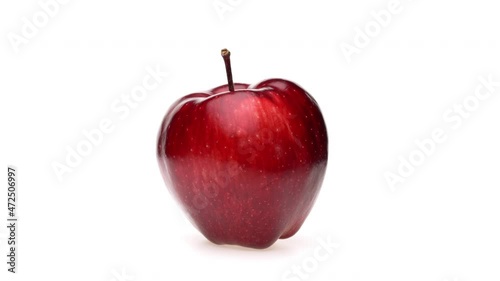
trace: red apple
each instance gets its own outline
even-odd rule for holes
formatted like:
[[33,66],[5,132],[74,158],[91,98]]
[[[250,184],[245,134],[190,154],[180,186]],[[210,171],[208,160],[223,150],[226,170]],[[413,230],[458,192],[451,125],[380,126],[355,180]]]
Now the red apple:
[[328,151],[327,131],[321,111],[312,96],[295,83],[281,79],[269,79],[253,85],[233,83],[228,51],[224,48],[223,53],[229,83],[209,91],[190,94],[180,99],[171,106],[162,122],[157,141],[157,159],[165,182],[192,222],[207,239],[217,244],[231,244],[254,248],[267,248],[280,238],[289,238],[297,232],[309,213],[319,192],[326,170]]

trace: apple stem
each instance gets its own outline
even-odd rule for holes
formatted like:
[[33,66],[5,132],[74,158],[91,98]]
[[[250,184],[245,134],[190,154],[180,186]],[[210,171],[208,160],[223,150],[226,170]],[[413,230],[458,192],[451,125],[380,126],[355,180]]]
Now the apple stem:
[[228,83],[229,91],[234,91],[234,85],[232,75],[231,65],[230,58],[230,51],[226,49],[222,49],[221,52],[221,54],[224,60],[225,64],[226,71]]

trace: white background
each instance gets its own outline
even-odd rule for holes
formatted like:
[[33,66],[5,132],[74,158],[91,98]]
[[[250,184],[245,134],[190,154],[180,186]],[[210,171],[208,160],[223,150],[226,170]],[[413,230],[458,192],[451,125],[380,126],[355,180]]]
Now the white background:
[[[400,11],[348,61],[340,48],[341,43],[354,44],[357,28],[364,29],[373,19],[371,12],[387,9],[388,0],[366,1],[232,1],[233,7],[220,16],[210,1],[69,1],[16,52],[8,37],[22,32],[24,16],[30,20],[42,7],[34,1],[3,1],[0,5],[0,133],[1,168],[5,171],[9,163],[19,168],[19,260],[17,276],[6,272],[6,227],[0,227],[1,280],[101,280],[105,281],[210,280],[319,280],[450,281],[500,280],[500,181],[499,177],[500,159],[500,89],[477,106],[456,130],[442,118],[445,111],[473,95],[481,76],[500,81],[500,19],[495,1],[400,1]],[[231,49],[235,81],[251,83],[275,76],[295,81],[310,92],[321,106],[328,126],[330,155],[326,178],[317,203],[302,229],[291,239],[281,240],[265,251],[212,245],[188,222],[165,187],[155,160],[156,133],[165,112],[173,101],[188,93],[209,89],[225,83],[225,73],[219,49]],[[114,128],[93,151],[59,181],[51,166],[54,161],[65,164],[66,150],[85,139],[81,130],[93,130],[104,118],[112,119]],[[391,189],[383,175],[387,172],[397,173],[400,156],[407,159],[416,148],[415,141],[430,137],[434,128],[442,128],[447,136],[411,175]],[[111,104],[137,86],[147,74],[146,67],[158,66],[170,75],[124,118],[111,109]],[[340,245],[325,261],[315,261],[314,250],[329,239]],[[6,174],[2,177],[1,217],[6,218]],[[307,279],[289,272],[296,266],[307,274]]]

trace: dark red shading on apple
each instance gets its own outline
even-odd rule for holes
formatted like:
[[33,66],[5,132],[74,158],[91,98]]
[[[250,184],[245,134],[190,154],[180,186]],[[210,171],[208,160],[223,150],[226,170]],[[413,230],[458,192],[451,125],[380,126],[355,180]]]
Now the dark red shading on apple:
[[315,100],[304,89],[292,82],[281,79],[269,79],[253,85],[233,83],[228,51],[224,49],[222,53],[226,63],[228,83],[207,92],[194,93],[181,98],[170,107],[161,125],[157,142],[157,158],[165,183],[186,212],[192,222],[207,239],[217,244],[231,244],[254,248],[267,248],[279,239],[291,237],[298,231],[309,213],[319,192],[326,171],[328,152],[328,142],[326,126],[321,112]]

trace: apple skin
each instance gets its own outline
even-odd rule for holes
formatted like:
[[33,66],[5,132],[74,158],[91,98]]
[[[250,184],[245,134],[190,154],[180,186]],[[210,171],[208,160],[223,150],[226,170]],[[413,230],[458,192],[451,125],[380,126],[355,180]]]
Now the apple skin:
[[157,138],[157,160],[166,185],[183,208],[192,222],[207,239],[216,244],[229,244],[260,249],[267,248],[278,240],[293,236],[300,228],[310,211],[320,190],[326,170],[328,154],[328,140],[326,126],[321,112],[315,100],[304,89],[292,82],[281,79],[269,79],[251,86],[239,83],[234,84],[234,91],[229,91],[227,84],[206,92],[190,94],[176,101],[169,109],[162,122]]

